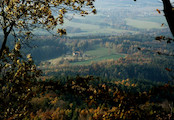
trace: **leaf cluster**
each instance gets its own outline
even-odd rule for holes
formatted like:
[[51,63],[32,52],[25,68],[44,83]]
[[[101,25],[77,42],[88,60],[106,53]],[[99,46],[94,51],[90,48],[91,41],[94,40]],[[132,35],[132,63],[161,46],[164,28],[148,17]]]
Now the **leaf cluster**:
[[20,52],[20,42],[17,42],[14,49],[13,50],[9,50],[9,48],[4,49],[3,53],[0,59],[0,102],[1,100],[0,109],[0,118],[3,119],[9,118],[14,119],[19,119],[23,117],[23,116],[27,116],[30,111],[31,108],[30,103],[31,98],[36,95],[39,90],[39,86],[36,85],[37,77],[40,76],[41,72],[40,70],[37,70],[36,66],[33,61],[31,55],[27,55],[27,59],[23,58]]
[[[92,13],[96,14],[96,9],[95,9],[93,4],[94,0],[1,0],[0,3],[0,24],[3,30],[10,33],[12,31],[14,35],[15,35],[19,34],[24,36],[27,38],[35,28],[43,28],[49,31],[49,30],[53,30],[57,25],[61,25],[64,23],[64,19],[65,15],[68,11],[70,12],[79,13],[83,16]],[[59,29],[57,32],[61,35],[67,33]]]

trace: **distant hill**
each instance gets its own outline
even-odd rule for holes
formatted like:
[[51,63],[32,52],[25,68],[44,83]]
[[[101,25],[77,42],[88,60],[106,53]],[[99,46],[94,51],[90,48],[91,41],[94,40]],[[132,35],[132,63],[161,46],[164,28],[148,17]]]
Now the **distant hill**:
[[160,4],[160,1],[158,0],[137,0],[136,2],[133,0],[96,0],[96,5],[99,6],[105,7],[107,3],[108,4],[113,4],[111,5],[116,4],[123,4],[121,5],[128,4],[134,5],[137,4],[145,4],[143,5],[150,4],[148,5],[156,4]]

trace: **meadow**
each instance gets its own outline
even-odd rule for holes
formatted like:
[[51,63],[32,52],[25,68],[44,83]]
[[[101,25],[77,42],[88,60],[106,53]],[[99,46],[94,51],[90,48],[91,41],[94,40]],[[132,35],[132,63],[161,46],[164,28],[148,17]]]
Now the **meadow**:
[[95,49],[87,51],[83,54],[87,54],[85,55],[92,57],[91,59],[75,62],[72,62],[71,65],[88,65],[92,63],[93,62],[97,62],[107,60],[114,59],[112,60],[117,60],[121,57],[125,57],[127,55],[119,53],[118,53],[113,49],[103,47],[97,46],[96,45]]
[[[67,26],[68,27],[74,28],[78,28],[82,30],[82,32],[78,33],[79,32],[74,33],[70,33],[66,34],[71,37],[74,36],[81,36],[96,35],[115,35],[121,33],[133,32],[131,33],[135,32],[133,31],[125,30],[113,28],[108,23],[108,25],[104,25],[105,24],[106,24],[106,23],[105,19],[101,19],[97,18],[91,16],[92,20],[88,21],[88,19],[86,20],[87,19],[82,20],[84,19],[78,19],[78,22],[74,20],[70,21],[67,20],[65,25],[62,27],[67,28],[67,32],[68,30]],[[102,23],[103,25],[102,27]],[[85,22],[82,22],[83,21]],[[99,22],[96,22],[97,21]]]
[[162,22],[161,24],[159,23],[148,20],[145,21],[145,20],[132,19],[128,18],[126,19],[127,25],[132,26],[136,28],[145,29],[160,29],[161,27]]
[[[133,29],[123,29],[112,26],[115,24],[115,25],[120,24],[120,21],[126,22],[125,23],[121,25],[119,25],[124,27],[125,25],[134,27],[135,28],[148,30],[153,29],[161,29],[166,28],[167,23],[166,22],[163,16],[157,16],[159,15],[145,17],[143,16],[136,16],[123,18],[114,20],[116,18],[113,14],[113,16],[100,13],[96,15],[91,15],[84,17],[78,16],[74,16],[72,20],[65,20],[65,24],[61,27],[68,29],[66,30],[69,31],[67,35],[71,37],[75,36],[79,36],[98,35],[118,35],[124,33],[133,33],[141,32]],[[79,29],[82,31],[80,32],[71,32],[71,28],[75,29]],[[164,26],[161,27],[161,26],[164,22]],[[69,26],[70,28],[70,29],[68,28]]]
[[[117,60],[122,57],[124,57],[127,55],[125,54],[119,53],[115,50],[110,48],[102,47],[100,45],[97,45],[93,46],[93,49],[85,51],[82,56],[65,55],[61,56],[60,57],[48,60],[47,62],[52,63],[49,65],[54,66],[64,64],[66,64],[67,66],[67,63],[64,63],[65,61],[69,63],[68,65],[72,65],[74,66],[79,65],[90,65],[92,63],[101,61],[110,60]],[[62,60],[64,61],[62,64]]]

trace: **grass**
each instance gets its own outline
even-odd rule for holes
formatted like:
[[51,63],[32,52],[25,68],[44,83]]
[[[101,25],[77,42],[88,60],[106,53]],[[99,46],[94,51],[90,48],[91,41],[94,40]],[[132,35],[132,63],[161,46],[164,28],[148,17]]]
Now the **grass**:
[[146,17],[140,18],[142,17],[137,18],[137,20],[145,21],[159,23],[160,24],[164,23],[167,24],[166,20],[164,16],[152,16],[150,17]]
[[[124,30],[112,28],[112,26],[108,25],[109,26],[104,26],[100,25],[103,24],[107,23],[106,20],[106,16],[104,16],[101,14],[95,16],[93,15],[84,17],[76,16],[75,17],[72,21],[71,19],[70,21],[65,19],[65,23],[62,27],[64,28],[69,27],[75,28],[79,28],[83,31],[79,33],[68,33],[67,35],[71,37],[74,36],[80,36],[97,35],[114,35],[112,34],[116,35],[117,34],[130,32],[132,33],[135,31],[125,30]],[[110,24],[109,22],[108,24]],[[68,29],[67,30],[68,32]]]
[[[85,54],[89,57],[87,57],[85,59],[87,60],[83,60],[85,58],[80,57],[79,56],[79,60],[81,60],[83,61],[73,62],[69,64],[73,65],[88,65],[92,63],[93,62],[97,62],[105,60],[111,60],[109,59],[117,60],[121,57],[125,57],[125,54],[122,54],[118,53],[113,49],[111,49],[99,46],[100,45],[97,45],[93,47],[96,49],[89,50],[84,53]],[[71,56],[62,57],[64,56],[53,59],[48,60],[49,63],[50,61],[52,65],[55,65],[64,58],[65,59],[75,59],[73,58],[75,57]]]
[[110,54],[113,54],[114,52],[113,48],[112,50],[109,50],[109,48],[101,47],[99,45],[94,47],[97,49],[87,51],[86,53],[85,51],[85,54],[93,56],[99,56],[99,57],[108,55],[110,51]]
[[135,19],[137,20],[128,18],[126,19],[125,19],[127,23],[127,25],[142,29],[154,29],[152,28],[161,29],[162,27],[160,26],[162,25],[156,22],[146,21]]
[[117,60],[121,57],[125,57],[125,55],[121,54],[116,54],[114,55],[110,55],[96,58],[88,60],[77,62],[71,63],[71,65],[88,65],[92,63],[93,62],[97,62],[105,60],[111,60],[109,59]]
[[71,63],[71,65],[88,65],[92,63],[93,62],[97,62],[105,60],[114,59],[112,60],[117,60],[121,57],[125,57],[125,56],[124,54],[120,54],[116,53],[116,51],[112,49],[102,47],[98,46],[96,46],[96,49],[87,51],[84,53],[89,56],[92,56],[92,59],[82,61],[76,62]]

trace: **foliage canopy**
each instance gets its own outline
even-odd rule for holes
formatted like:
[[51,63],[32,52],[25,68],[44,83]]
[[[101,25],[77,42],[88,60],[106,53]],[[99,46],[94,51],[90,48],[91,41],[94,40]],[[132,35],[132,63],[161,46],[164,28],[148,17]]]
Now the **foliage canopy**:
[[[68,11],[72,13],[78,13],[82,15],[83,16],[88,14],[92,12],[92,13],[96,13],[96,9],[94,7],[93,2],[96,0],[1,0],[0,3],[0,27],[1,27],[3,31],[4,37],[3,43],[0,52],[0,57],[6,45],[7,39],[7,38],[11,32],[17,39],[17,36],[20,37],[27,39],[31,36],[33,30],[37,28],[40,28],[45,29],[49,31],[55,29],[57,25],[61,25],[64,23],[64,19],[65,15]],[[64,29],[57,29],[57,33],[61,35],[66,34],[66,30]]]

